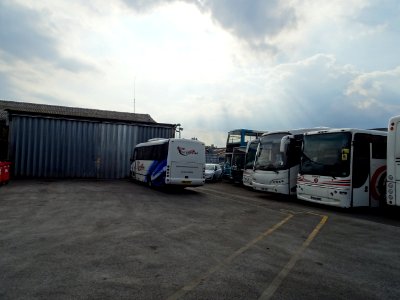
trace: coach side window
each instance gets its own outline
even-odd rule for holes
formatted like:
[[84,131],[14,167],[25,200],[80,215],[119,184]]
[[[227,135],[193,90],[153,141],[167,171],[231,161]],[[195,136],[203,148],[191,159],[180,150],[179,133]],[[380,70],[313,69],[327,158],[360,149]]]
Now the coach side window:
[[132,151],[132,155],[130,161],[132,162],[136,160],[137,158],[137,149],[134,149],[133,153]]
[[353,158],[353,188],[360,188],[366,181],[369,175],[370,167],[370,146],[371,136],[367,134],[360,133],[356,133],[353,144],[354,145]]
[[387,137],[385,136],[375,136],[373,137],[372,146],[372,158],[377,159],[386,159],[387,155]]

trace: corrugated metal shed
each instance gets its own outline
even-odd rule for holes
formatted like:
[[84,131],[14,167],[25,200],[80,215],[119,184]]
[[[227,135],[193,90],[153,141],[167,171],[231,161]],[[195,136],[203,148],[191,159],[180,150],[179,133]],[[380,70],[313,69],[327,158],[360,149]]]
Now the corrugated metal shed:
[[3,110],[0,110],[0,122],[3,121],[5,121],[7,116],[7,112]]
[[[30,114],[26,108],[22,110],[8,109],[9,129],[9,156],[13,164],[13,176],[19,177],[66,178],[123,178],[129,176],[130,156],[133,148],[136,144],[155,137],[168,138],[173,137],[175,133],[175,125],[156,123],[149,115],[146,122],[134,120],[134,116],[118,119],[109,118],[110,112],[102,111],[91,118],[69,114],[65,116],[58,114],[51,115],[49,111],[41,114],[36,110]],[[111,112],[111,116],[116,116],[116,112]]]

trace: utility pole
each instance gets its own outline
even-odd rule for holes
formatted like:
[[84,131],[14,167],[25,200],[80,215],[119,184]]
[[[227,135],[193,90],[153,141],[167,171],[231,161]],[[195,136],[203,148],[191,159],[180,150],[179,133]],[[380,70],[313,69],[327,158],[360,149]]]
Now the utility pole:
[[181,131],[183,131],[183,127],[182,129],[181,124],[179,124],[179,123],[175,125],[175,131],[178,132],[179,136],[180,139],[181,137]]
[[134,92],[133,107],[133,111],[135,115],[135,87],[136,77],[134,77]]

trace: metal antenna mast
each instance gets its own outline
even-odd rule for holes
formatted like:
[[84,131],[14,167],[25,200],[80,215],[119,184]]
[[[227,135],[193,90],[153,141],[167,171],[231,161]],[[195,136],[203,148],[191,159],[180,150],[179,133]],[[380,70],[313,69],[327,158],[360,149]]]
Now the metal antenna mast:
[[134,110],[134,114],[135,112],[135,88],[136,76],[134,79],[134,94],[133,105],[134,107],[133,106]]

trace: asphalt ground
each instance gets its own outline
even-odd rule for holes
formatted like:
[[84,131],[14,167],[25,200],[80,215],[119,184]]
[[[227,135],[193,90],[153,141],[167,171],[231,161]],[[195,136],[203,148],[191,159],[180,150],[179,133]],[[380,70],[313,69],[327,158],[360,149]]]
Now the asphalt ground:
[[183,190],[158,190],[124,180],[116,181],[66,180],[60,181],[16,180],[0,188],[0,299],[400,299],[400,212],[392,209],[371,209],[343,210],[300,202],[295,199],[257,192],[225,182],[220,182]]

